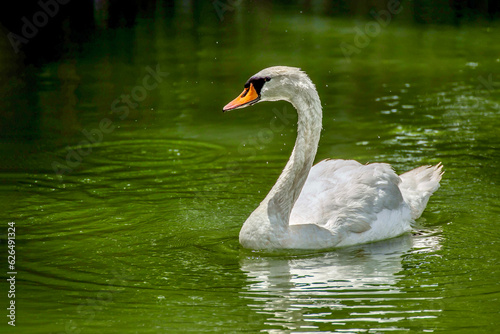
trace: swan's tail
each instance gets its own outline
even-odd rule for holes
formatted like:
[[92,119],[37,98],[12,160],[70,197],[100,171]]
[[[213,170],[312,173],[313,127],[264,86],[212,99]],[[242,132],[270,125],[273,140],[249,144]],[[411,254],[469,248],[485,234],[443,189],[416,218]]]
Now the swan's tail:
[[434,166],[422,166],[400,175],[402,181],[399,186],[405,201],[410,206],[413,220],[419,218],[424,210],[430,197],[439,187],[439,183],[444,173],[441,163]]

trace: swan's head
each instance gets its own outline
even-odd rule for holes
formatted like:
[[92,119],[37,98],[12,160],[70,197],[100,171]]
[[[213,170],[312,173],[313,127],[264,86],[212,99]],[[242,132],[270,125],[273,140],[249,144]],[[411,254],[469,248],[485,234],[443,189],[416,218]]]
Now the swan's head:
[[224,107],[222,111],[227,111],[235,109],[247,107],[259,102],[266,101],[274,101],[283,100],[291,102],[293,98],[301,89],[314,87],[311,81],[305,73],[298,68],[283,66],[274,66],[262,70],[251,77],[245,83],[243,92],[236,98]]

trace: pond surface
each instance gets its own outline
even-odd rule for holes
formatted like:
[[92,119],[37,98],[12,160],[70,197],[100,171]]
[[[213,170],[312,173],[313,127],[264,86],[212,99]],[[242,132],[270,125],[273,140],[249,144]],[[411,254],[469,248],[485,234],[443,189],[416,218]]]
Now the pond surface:
[[[209,4],[203,18],[180,12],[174,25],[159,12],[155,20],[141,19],[131,28],[104,30],[79,49],[40,67],[25,66],[14,56],[4,55],[1,73],[9,82],[2,87],[1,166],[2,277],[7,277],[7,223],[16,223],[16,333],[171,333],[236,332],[297,333],[301,332],[348,333],[422,332],[493,333],[500,326],[500,115],[500,28],[495,25],[441,26],[387,25],[363,43],[356,41],[356,26],[362,29],[371,21],[345,20],[305,14],[237,10],[223,12],[223,21]],[[273,185],[294,145],[296,117],[292,106],[284,102],[266,103],[223,114],[222,107],[239,93],[248,77],[271,65],[301,66],[316,84],[324,107],[324,121],[317,162],[327,157],[391,163],[399,174],[418,166],[442,162],[447,173],[412,234],[386,241],[327,252],[266,254],[242,250],[237,239],[240,226]],[[8,283],[1,283],[2,312],[6,313]],[[356,50],[348,56],[340,46],[344,42]],[[11,331],[4,314],[0,328]]]

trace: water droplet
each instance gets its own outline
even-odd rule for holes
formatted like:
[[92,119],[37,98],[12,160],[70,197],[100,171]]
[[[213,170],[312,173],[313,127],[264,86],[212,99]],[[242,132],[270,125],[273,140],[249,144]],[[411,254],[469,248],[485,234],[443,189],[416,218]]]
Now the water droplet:
[[470,67],[474,69],[477,67],[478,67],[479,64],[476,62],[469,62],[465,64],[465,66]]

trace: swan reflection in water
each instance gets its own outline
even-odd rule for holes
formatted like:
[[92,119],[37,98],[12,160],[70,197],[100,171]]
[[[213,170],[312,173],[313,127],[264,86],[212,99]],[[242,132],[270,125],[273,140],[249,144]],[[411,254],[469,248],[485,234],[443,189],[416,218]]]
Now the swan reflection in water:
[[[435,318],[441,310],[416,310],[402,309],[401,303],[411,299],[397,283],[406,275],[402,263],[403,256],[411,253],[434,252],[440,248],[438,236],[412,236],[407,234],[397,238],[376,243],[351,247],[321,254],[272,256],[243,256],[240,265],[247,276],[248,284],[242,296],[254,311],[267,319],[266,325],[284,330],[313,330],[328,324],[328,328],[337,327],[347,330],[351,324],[355,328],[399,328],[396,322],[405,319],[422,317]],[[268,329],[272,333],[281,331]]]

